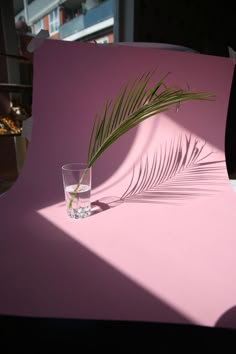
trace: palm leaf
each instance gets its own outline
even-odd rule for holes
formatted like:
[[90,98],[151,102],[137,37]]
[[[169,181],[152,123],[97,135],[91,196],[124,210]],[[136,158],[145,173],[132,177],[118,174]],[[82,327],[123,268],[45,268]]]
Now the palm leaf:
[[[146,119],[169,109],[170,107],[178,105],[182,102],[192,100],[209,100],[214,96],[209,94],[198,92],[185,91],[181,89],[173,87],[166,87],[163,79],[157,82],[152,88],[148,88],[148,85],[153,75],[153,72],[147,72],[139,77],[132,83],[125,86],[112,101],[106,104],[103,111],[95,121],[93,127],[89,145],[88,158],[88,167],[91,167],[100,155],[121,136],[134,127]],[[162,92],[158,93],[161,87],[165,87]]]
[[[157,82],[153,87],[149,88],[150,80],[152,79],[154,72],[146,72],[139,76],[132,82],[127,84],[117,95],[113,100],[107,101],[103,110],[97,115],[94,122],[89,143],[87,163],[87,167],[90,168],[102,153],[121,136],[137,125],[150,117],[162,112],[166,111],[173,106],[179,106],[181,102],[193,100],[209,100],[213,98],[212,94],[197,92],[186,91],[175,87],[166,87],[164,81],[165,77]],[[77,191],[85,175],[82,175],[76,187],[75,191]],[[73,201],[73,197],[69,203],[70,208]],[[160,92],[161,87],[165,88]]]
[[138,170],[134,166],[132,177],[128,187],[120,199],[124,201],[149,202],[155,202],[175,200],[202,195],[207,195],[217,190],[216,186],[225,182],[225,160],[217,160],[209,161],[208,159],[214,152],[205,153],[206,143],[200,143],[197,139],[190,136],[180,136],[177,141],[173,140],[169,145],[160,146],[159,153],[155,152],[151,162],[148,157],[141,161]]

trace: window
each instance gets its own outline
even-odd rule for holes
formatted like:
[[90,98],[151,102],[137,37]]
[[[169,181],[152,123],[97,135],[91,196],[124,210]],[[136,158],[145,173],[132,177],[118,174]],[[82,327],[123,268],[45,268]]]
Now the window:
[[109,39],[108,36],[103,37],[98,39],[95,39],[96,43],[101,44],[105,44],[109,43]]
[[43,23],[42,19],[39,19],[34,25],[34,32],[35,34],[39,33],[42,28],[43,30]]
[[49,30],[50,34],[52,34],[58,32],[59,26],[59,8],[54,9],[48,16],[49,18]]

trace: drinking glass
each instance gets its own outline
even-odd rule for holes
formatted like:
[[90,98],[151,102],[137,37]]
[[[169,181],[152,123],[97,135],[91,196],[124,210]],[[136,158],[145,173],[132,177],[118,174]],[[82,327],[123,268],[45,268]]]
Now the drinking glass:
[[91,213],[91,166],[90,168],[84,163],[71,163],[62,166],[62,174],[64,187],[65,199],[67,211],[68,216],[75,219],[88,217]]

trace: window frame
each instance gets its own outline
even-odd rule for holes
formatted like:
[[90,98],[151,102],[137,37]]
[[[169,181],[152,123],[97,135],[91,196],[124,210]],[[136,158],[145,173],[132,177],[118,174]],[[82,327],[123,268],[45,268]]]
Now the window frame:
[[[51,35],[55,34],[59,32],[60,20],[59,7],[58,7],[54,9],[48,14],[48,20],[49,34]],[[58,22],[58,29],[54,31],[51,31],[51,27],[53,24],[53,27],[55,23],[57,24]],[[53,18],[53,21],[51,21],[51,17],[50,17],[51,15],[54,16],[53,13],[57,14],[55,15],[57,16]]]
[[[36,36],[42,29],[44,29],[43,19],[41,18],[34,23],[34,27],[33,31]],[[39,22],[40,24],[40,28],[37,32],[36,30],[36,26]]]

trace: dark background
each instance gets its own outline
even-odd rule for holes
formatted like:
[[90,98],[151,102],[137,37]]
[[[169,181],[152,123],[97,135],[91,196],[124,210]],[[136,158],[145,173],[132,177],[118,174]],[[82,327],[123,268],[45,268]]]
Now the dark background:
[[226,0],[219,3],[215,1],[193,1],[189,0],[173,1],[143,0],[135,1],[136,15],[134,33],[134,41],[147,42],[155,42],[168,43],[186,46],[195,49],[201,53],[213,55],[228,56],[227,46],[232,46],[236,51],[236,26],[234,4]]

